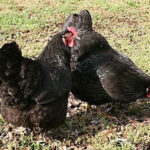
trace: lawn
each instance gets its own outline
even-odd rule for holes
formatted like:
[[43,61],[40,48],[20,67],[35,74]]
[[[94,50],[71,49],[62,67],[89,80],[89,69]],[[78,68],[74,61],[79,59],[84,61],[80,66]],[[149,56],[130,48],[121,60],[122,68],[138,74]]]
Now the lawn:
[[[62,23],[67,16],[72,13],[78,12],[83,9],[88,9],[92,16],[94,29],[103,35],[107,39],[111,46],[129,56],[137,66],[150,75],[150,5],[150,0],[71,0],[4,0],[0,0],[0,47],[6,42],[9,42],[15,40],[19,45],[25,57],[36,58],[40,53],[46,44],[49,38],[61,30]],[[5,149],[14,150],[41,150],[39,149],[46,150],[80,150],[84,149],[93,150],[150,150],[150,102],[146,99],[137,101],[126,106],[119,107],[114,105],[108,104],[102,106],[103,110],[117,118],[117,120],[111,120],[106,117],[100,118],[96,113],[95,105],[89,114],[85,114],[85,103],[74,99],[72,94],[69,99],[67,119],[65,124],[59,129],[51,130],[43,134],[39,134],[23,128],[22,127],[18,128],[4,122],[2,118],[0,118],[0,149],[5,150]]]

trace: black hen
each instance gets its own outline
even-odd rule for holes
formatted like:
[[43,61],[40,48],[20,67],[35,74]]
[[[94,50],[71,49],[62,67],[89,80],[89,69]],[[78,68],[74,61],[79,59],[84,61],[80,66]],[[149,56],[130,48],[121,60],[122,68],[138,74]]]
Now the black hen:
[[83,10],[78,14],[70,15],[64,24],[63,28],[72,25],[77,29],[80,40],[81,41],[77,41],[76,46],[72,48],[72,74],[73,81],[71,90],[74,95],[81,100],[86,101],[90,104],[97,104],[95,105],[103,104],[109,102],[116,102],[127,103],[135,100],[139,98],[150,97],[150,77],[139,69],[128,57],[118,52],[111,47],[103,36],[96,32],[92,28],[92,22],[90,14],[87,10]]
[[1,86],[2,99],[1,104],[1,113],[4,119],[8,122],[14,124],[18,126],[23,126],[33,128],[33,127],[48,128],[56,127],[65,121],[67,109],[68,96],[71,86],[70,56],[70,49],[69,45],[68,40],[74,44],[74,33],[69,29],[55,35],[50,42],[49,42],[40,55],[36,60],[25,58],[21,55],[21,52],[17,44],[14,42],[4,45],[0,50],[0,80],[2,81]]

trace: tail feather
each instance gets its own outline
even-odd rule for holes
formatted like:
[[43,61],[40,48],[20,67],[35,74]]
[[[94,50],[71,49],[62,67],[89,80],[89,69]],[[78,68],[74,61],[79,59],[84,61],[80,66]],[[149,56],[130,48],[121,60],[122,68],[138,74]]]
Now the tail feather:
[[79,28],[81,25],[80,16],[77,14],[71,14],[73,15],[69,15],[65,21],[62,27],[63,30],[64,28],[64,30],[68,28],[66,27],[73,26],[75,28]]
[[87,10],[83,10],[78,14],[73,14],[69,16],[68,17],[65,21],[62,27],[62,29],[66,29],[67,27],[72,26],[77,29],[92,30],[92,19],[90,14]]
[[79,14],[82,16],[83,20],[82,23],[82,27],[85,31],[85,29],[88,30],[92,30],[92,19],[90,14],[88,10],[82,10],[82,12],[81,10]]
[[11,76],[11,78],[13,77],[18,73],[21,62],[22,56],[21,57],[21,52],[17,44],[15,43],[17,42],[11,42],[13,43],[8,43],[3,46],[0,50],[0,77],[1,81],[7,81]]
[[5,104],[6,105],[10,107],[17,107],[18,109],[26,106],[27,103],[31,100],[33,95],[41,85],[42,83],[43,77],[43,73],[38,62],[27,58],[23,58],[21,54],[21,52],[18,46],[15,42],[11,42],[13,43],[5,44],[0,50],[0,60],[0,81],[2,81],[1,86],[1,92],[2,98]]

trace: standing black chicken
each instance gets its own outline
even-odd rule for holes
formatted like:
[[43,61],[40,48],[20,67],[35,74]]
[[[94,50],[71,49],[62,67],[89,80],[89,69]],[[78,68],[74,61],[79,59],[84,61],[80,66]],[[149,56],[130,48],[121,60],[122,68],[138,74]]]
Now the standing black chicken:
[[86,10],[82,10],[79,14],[70,15],[66,20],[63,26],[63,30],[64,29],[71,25],[75,27],[78,33],[80,40],[76,42],[76,46],[72,48],[72,74],[73,81],[71,90],[74,95],[81,100],[86,101],[90,104],[100,105],[109,102],[115,102],[128,103],[135,100],[139,98],[150,97],[150,77],[139,69],[128,57],[118,52],[111,47],[103,36],[96,32],[92,28],[92,21],[90,13]]
[[1,88],[2,97],[1,106],[1,113],[4,119],[8,122],[18,126],[23,126],[33,128],[33,127],[48,128],[56,127],[65,121],[67,109],[68,96],[71,86],[70,56],[70,47],[73,47],[75,44],[74,39],[78,36],[76,31],[72,26],[66,30],[56,34],[43,50],[38,59],[34,60],[22,57],[21,52],[16,43],[14,42],[6,44],[0,48],[0,80],[2,81]]

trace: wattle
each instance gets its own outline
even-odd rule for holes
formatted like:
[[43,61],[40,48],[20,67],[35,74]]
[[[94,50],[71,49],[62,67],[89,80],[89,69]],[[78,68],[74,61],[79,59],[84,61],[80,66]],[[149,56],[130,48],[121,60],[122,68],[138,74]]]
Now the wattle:
[[73,47],[75,44],[73,39],[72,39],[68,41],[68,45],[69,47]]

